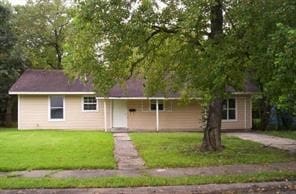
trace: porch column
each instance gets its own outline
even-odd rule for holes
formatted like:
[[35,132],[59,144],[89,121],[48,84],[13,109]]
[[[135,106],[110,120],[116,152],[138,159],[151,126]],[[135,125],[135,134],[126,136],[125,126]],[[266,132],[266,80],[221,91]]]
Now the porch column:
[[159,131],[159,103],[157,99],[156,102],[156,130]]
[[245,130],[247,127],[247,97],[244,97],[244,114],[245,126]]
[[104,128],[106,133],[107,131],[107,109],[106,111],[107,107],[106,105],[106,101],[104,98]]

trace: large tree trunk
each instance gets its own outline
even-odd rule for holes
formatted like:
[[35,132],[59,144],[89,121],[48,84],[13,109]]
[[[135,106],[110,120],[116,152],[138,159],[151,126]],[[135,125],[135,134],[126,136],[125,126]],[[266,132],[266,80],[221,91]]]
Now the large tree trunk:
[[222,0],[216,0],[213,4],[210,10],[210,23],[211,21],[210,27],[211,33],[210,31],[209,39],[211,39],[215,41],[215,42],[219,42],[219,41],[223,34],[223,5]]
[[204,134],[203,141],[201,147],[201,151],[215,151],[222,150],[223,148],[221,141],[221,129],[222,109],[222,99],[218,98],[216,98],[210,104],[206,114],[207,114],[206,121],[206,125],[204,129]]
[[57,59],[57,63],[55,69],[62,69],[62,57],[63,53],[62,50],[62,46],[61,48],[59,41],[60,43],[59,38],[60,34],[59,34],[57,29],[54,30],[55,37],[55,41],[54,45],[56,52]]
[[[206,121],[206,125],[204,129],[204,135],[203,142],[201,146],[201,150],[204,151],[213,151],[222,150],[223,148],[222,144],[221,143],[221,130],[222,108],[222,104],[223,100],[221,96],[219,90],[215,95],[211,103],[210,103],[208,108]],[[223,37],[223,13],[222,9],[223,7],[222,0],[216,0],[214,4],[212,6],[210,12],[211,16],[210,21],[211,19],[211,26],[210,24],[211,31],[209,37],[209,39],[213,40],[216,44],[220,44],[219,43]]]

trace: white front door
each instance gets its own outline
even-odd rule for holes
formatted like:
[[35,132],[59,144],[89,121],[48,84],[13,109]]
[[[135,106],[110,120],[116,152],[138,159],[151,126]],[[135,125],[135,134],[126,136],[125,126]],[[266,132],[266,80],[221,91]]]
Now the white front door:
[[128,114],[127,107],[127,102],[124,100],[113,100],[113,127],[116,128],[127,128],[127,112]]

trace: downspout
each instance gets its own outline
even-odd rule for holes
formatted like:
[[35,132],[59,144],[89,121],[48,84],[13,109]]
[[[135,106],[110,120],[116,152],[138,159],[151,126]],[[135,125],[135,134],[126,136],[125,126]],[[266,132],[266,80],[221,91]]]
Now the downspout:
[[106,133],[107,131],[107,114],[106,105],[106,101],[104,98],[104,127]]
[[113,126],[113,101],[111,100],[109,100],[109,104],[110,110],[109,109],[110,113],[110,116],[109,114],[110,119],[109,124],[110,122],[109,127],[110,128],[114,127]]
[[157,133],[159,130],[159,103],[157,99],[156,101],[156,127]]
[[245,121],[245,129],[247,129],[247,97],[245,97],[244,100],[244,111],[245,109],[244,113],[245,119],[244,117]]
[[22,96],[18,95],[18,114],[17,115],[18,119],[17,117],[18,123],[18,130],[22,129],[21,128],[20,125],[21,127],[21,111],[20,113],[21,109],[21,97]]

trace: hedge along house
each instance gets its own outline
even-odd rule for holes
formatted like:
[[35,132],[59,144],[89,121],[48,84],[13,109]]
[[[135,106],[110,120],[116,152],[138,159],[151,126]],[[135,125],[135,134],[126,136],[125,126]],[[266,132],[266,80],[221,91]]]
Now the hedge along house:
[[[156,96],[148,98],[144,96],[144,88],[142,80],[132,79],[128,80],[124,90],[118,84],[112,88],[106,98],[98,96],[92,89],[91,84],[83,84],[80,80],[70,81],[61,70],[26,70],[11,88],[9,94],[18,96],[18,129],[60,129],[103,130],[107,131],[111,129],[124,128],[131,130],[166,131],[170,130],[177,131],[185,130],[183,131],[201,130],[201,107],[198,100],[194,100],[187,104],[180,103],[180,97],[176,94],[168,97]],[[232,97],[224,101],[223,108],[222,130],[243,130],[251,129],[252,125],[252,110],[251,95],[258,90],[253,84],[247,82],[244,92],[236,92],[232,91]]]

